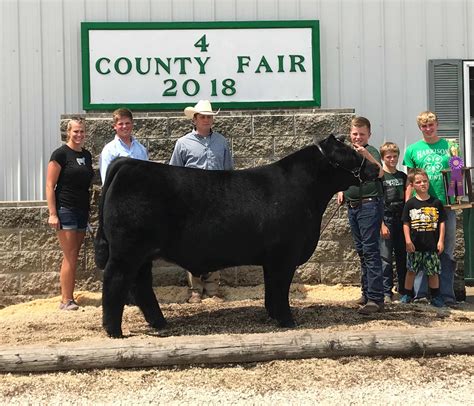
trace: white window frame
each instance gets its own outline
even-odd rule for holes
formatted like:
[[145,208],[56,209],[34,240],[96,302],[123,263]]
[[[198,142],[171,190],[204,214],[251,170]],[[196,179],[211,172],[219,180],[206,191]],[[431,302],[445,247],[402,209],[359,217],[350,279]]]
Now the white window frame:
[[463,94],[464,116],[464,141],[465,163],[466,166],[473,166],[472,155],[472,149],[474,133],[474,117],[471,117],[470,110],[471,112],[470,99],[470,67],[474,68],[474,61],[473,60],[469,61],[463,61]]

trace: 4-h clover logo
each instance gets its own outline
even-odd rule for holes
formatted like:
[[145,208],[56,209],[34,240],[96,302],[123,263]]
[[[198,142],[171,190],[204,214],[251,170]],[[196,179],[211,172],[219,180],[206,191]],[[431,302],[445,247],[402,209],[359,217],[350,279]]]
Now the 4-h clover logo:
[[429,176],[430,175],[439,174],[443,167],[442,161],[442,157],[436,154],[431,154],[426,157],[425,160],[426,166],[425,164],[425,169]]

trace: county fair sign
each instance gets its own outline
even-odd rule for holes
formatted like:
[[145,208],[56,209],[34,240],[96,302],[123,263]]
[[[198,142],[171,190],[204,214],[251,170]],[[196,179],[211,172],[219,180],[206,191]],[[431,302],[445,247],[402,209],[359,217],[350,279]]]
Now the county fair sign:
[[320,106],[319,21],[269,21],[263,22],[154,23],[82,23],[81,30],[82,44],[83,108],[87,110],[108,109],[124,106],[134,109],[179,109],[193,104],[200,99],[209,99],[215,107],[234,108],[303,107]]

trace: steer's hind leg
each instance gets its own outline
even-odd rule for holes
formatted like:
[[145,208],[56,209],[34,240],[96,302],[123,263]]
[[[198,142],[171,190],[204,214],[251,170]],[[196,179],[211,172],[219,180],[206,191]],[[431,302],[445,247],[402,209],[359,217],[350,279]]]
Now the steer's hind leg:
[[133,271],[125,261],[121,260],[114,260],[109,258],[106,266],[104,270],[103,288],[102,295],[103,319],[103,326],[109,336],[115,338],[122,337],[122,331],[121,326],[125,300],[129,290],[130,282],[128,275]]
[[273,319],[275,318],[274,301],[273,295],[274,289],[272,276],[271,271],[268,267],[263,267],[264,274],[264,278],[265,308],[269,317]]
[[135,300],[149,325],[154,328],[161,329],[166,326],[166,322],[155,295],[152,286],[152,262],[150,261],[144,264],[139,270],[136,278],[135,291]]

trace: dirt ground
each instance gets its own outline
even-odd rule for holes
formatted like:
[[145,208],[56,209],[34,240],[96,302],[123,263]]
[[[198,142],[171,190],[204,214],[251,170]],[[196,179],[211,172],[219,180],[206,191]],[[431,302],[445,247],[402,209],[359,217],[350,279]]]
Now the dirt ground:
[[[371,402],[378,404],[464,405],[471,403],[474,396],[474,355],[454,355],[412,358],[378,357],[348,357],[330,359],[283,360],[268,362],[212,366],[204,365],[119,370],[105,369],[51,373],[19,374],[0,374],[0,404],[249,404],[271,404],[279,401],[288,404],[361,404]],[[383,329],[406,330],[451,327],[474,328],[474,288],[469,288],[467,302],[461,303],[457,309],[437,309],[427,304],[402,305],[397,303],[387,306],[385,312],[372,316],[359,316],[353,302],[359,295],[359,288],[343,286],[316,286],[294,285],[291,292],[291,303],[298,330],[311,329],[323,332],[377,330]],[[263,306],[263,286],[248,288],[223,288],[225,303],[216,303],[208,298],[198,305],[186,304],[186,287],[157,288],[156,293],[169,326],[164,333],[168,336],[259,333],[271,333],[279,330],[266,316]],[[58,311],[59,297],[25,303],[0,310],[0,344],[2,348],[35,344],[41,345],[108,340],[101,326],[100,293],[77,292],[77,301],[81,307],[77,312]],[[123,320],[124,335],[133,336],[146,335],[145,322],[137,307],[126,307]]]

